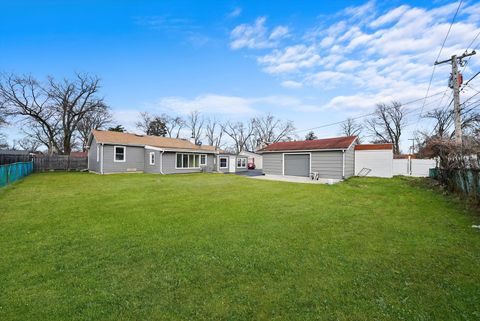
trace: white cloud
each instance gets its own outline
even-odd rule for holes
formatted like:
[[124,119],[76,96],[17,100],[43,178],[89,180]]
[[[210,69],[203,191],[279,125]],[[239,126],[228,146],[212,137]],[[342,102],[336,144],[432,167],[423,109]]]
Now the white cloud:
[[[185,115],[196,110],[206,114],[212,114],[228,116],[252,116],[261,112],[265,109],[272,110],[270,109],[284,108],[291,111],[316,111],[320,110],[319,106],[299,97],[284,95],[275,95],[255,97],[246,97],[215,94],[203,94],[192,98],[180,97],[181,96],[169,97],[162,97],[154,103],[147,104],[144,109],[154,113],[169,112],[174,114]],[[131,115],[129,110],[121,111],[123,119],[136,119]]]
[[259,63],[266,66],[264,69],[267,73],[282,73],[295,71],[299,69],[312,67],[320,61],[320,57],[313,46],[308,47],[304,45],[296,45],[294,46],[287,47],[283,50],[275,50],[270,54],[258,58]]
[[271,48],[277,46],[280,40],[288,36],[288,27],[284,26],[277,26],[271,32],[265,25],[266,21],[266,17],[260,17],[252,24],[242,24],[236,27],[232,30],[230,35],[231,39],[230,46],[233,49],[239,49],[243,48],[258,49]]
[[235,18],[241,15],[242,11],[242,8],[238,7],[234,8],[231,12],[230,11],[227,15],[228,18]]
[[[433,65],[458,4],[454,2],[429,9],[403,5],[381,12],[371,0],[362,5],[345,9],[330,18],[326,17],[316,25],[308,29],[299,37],[290,36],[286,42],[257,57],[257,63],[263,71],[278,78],[282,86],[287,88],[312,87],[321,91],[334,90],[337,96],[330,100],[325,106],[329,108],[340,108],[342,104],[348,109],[352,106],[372,108],[381,99],[401,99],[418,98],[425,94]],[[461,54],[480,30],[480,5],[466,3],[453,26],[440,58],[444,59],[455,53]],[[449,72],[449,66],[438,66],[433,80],[432,89],[445,88]],[[480,60],[472,59],[465,73],[480,67]]]
[[303,84],[300,82],[289,80],[285,80],[287,81],[283,81],[281,84],[283,87],[291,89],[295,89],[303,87]]

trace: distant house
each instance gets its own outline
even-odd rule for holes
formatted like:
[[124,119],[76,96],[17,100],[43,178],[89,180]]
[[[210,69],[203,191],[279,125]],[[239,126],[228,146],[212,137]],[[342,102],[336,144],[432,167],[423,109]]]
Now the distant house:
[[248,158],[248,163],[251,164],[251,163],[255,164],[255,169],[262,169],[263,167],[263,158],[261,154],[259,154],[247,151],[243,151],[238,154],[241,156],[247,156]]
[[355,175],[355,167],[354,163],[355,153],[355,147],[357,140],[357,136],[350,136],[346,137],[340,137],[312,140],[301,141],[281,142],[271,144],[257,151],[263,156],[263,172],[268,175],[296,176],[307,177],[313,172],[318,173],[321,178],[338,179],[344,179]]
[[205,171],[212,171],[229,172],[224,170],[224,159],[220,158],[222,151],[212,146],[195,144],[187,140],[181,139],[107,131],[93,130],[89,138],[88,145],[88,169],[93,172],[101,173],[142,172],[167,174],[182,173],[189,173]]

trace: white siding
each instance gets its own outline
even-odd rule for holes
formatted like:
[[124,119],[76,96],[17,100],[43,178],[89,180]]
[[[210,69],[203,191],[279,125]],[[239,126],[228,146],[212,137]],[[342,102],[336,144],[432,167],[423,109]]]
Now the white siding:
[[394,159],[393,162],[393,174],[396,175],[410,176],[419,177],[428,177],[430,168],[436,168],[436,161],[433,159]]
[[365,168],[371,170],[366,176],[379,177],[383,177],[390,178],[394,175],[393,172],[393,150],[355,150],[355,175],[357,175]]

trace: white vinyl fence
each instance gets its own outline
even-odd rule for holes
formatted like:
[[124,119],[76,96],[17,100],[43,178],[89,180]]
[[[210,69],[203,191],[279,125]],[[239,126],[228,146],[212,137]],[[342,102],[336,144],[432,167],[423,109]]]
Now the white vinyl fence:
[[411,176],[418,177],[428,177],[430,168],[436,168],[436,161],[433,159],[393,159],[393,175]]

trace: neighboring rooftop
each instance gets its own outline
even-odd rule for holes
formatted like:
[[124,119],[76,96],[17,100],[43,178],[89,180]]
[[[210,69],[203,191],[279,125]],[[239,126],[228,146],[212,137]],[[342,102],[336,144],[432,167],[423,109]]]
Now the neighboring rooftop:
[[348,136],[344,137],[338,137],[321,139],[300,141],[280,142],[274,143],[267,146],[258,151],[261,152],[286,151],[291,150],[336,150],[347,149],[358,138],[355,136]]
[[0,155],[29,155],[29,151],[24,150],[20,150],[0,149]]
[[188,140],[164,137],[144,135],[140,135],[129,133],[125,133],[110,131],[93,130],[92,134],[96,141],[100,143],[111,144],[146,146],[146,145],[161,148],[169,149],[194,150],[208,152],[215,152],[215,147],[208,145],[198,145],[194,144]]

